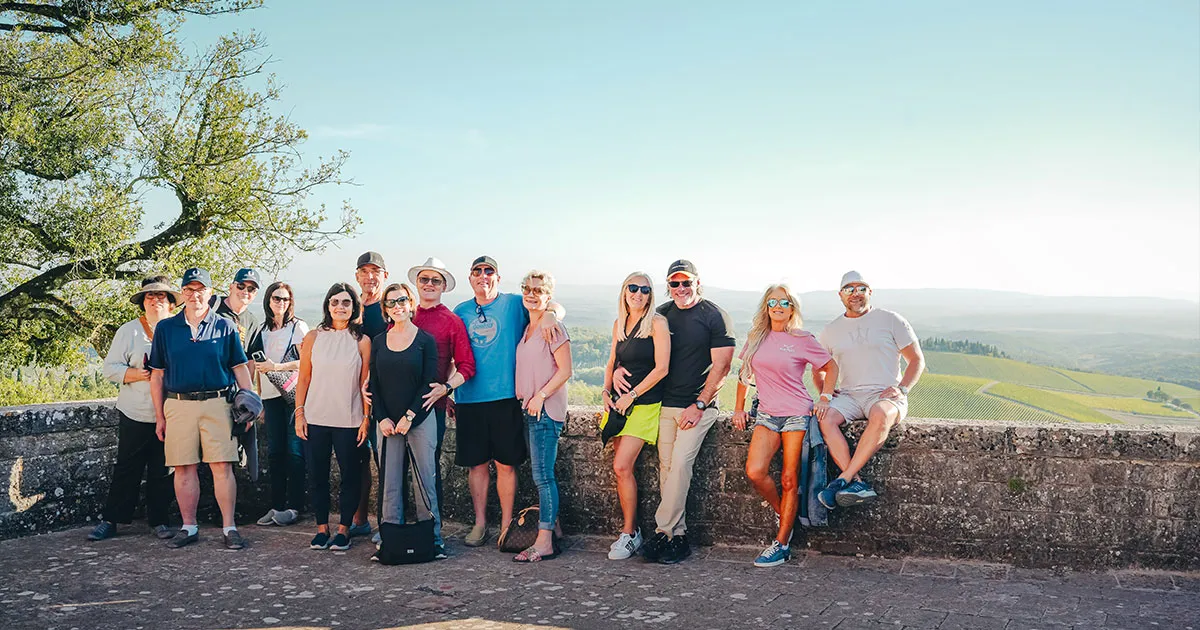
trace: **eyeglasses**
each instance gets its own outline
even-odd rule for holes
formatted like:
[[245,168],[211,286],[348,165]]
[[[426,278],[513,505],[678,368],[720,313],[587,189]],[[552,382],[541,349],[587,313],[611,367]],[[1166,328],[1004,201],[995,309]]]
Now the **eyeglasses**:
[[339,300],[337,299],[329,299],[329,307],[336,307],[340,306],[344,308],[351,308],[354,304],[354,300],[349,298]]
[[281,303],[287,303],[291,301],[290,297],[280,296],[274,295],[270,297],[272,302]]
[[210,287],[205,287],[195,288],[186,286],[181,288],[181,293],[185,294],[189,294],[201,293],[208,290]]
[[842,288],[840,292],[844,295],[850,296],[856,293],[863,294],[865,295],[871,289],[867,286],[848,286]]
[[251,282],[237,282],[236,285],[237,289],[243,291],[248,291],[251,293],[256,293],[258,290],[258,286]]
[[444,284],[444,280],[439,277],[418,277],[416,281],[420,284],[427,284],[435,286],[440,286]]
[[169,299],[168,293],[162,292],[148,292],[144,294],[144,299],[148,298],[151,299],[161,300],[165,300]]
[[627,285],[627,289],[630,294],[635,294],[640,291],[643,295],[648,295],[652,292],[652,287],[634,284]]
[[778,299],[772,298],[767,300],[767,304],[769,308],[781,307],[782,308],[789,308],[792,304],[789,300],[785,299],[780,300]]
[[403,295],[393,299],[384,299],[382,302],[384,307],[389,309],[400,305],[406,304],[410,299],[406,296]]
[[476,314],[478,317],[480,322],[486,322],[488,321],[485,313],[482,307],[478,304],[476,304]]
[[476,267],[471,270],[471,275],[477,277],[482,275],[490,277],[496,273],[496,269],[489,267]]
[[547,295],[551,292],[547,288],[543,286],[539,286],[533,287],[523,285],[521,288],[522,293],[526,295],[532,294],[537,295]]
[[677,288],[681,286],[686,288],[692,286],[692,280],[685,280],[683,281],[669,281],[667,285],[671,288]]

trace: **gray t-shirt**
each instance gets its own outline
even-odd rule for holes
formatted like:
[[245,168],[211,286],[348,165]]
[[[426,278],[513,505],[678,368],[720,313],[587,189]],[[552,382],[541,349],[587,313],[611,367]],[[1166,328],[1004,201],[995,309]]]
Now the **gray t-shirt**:
[[918,341],[917,337],[909,323],[899,314],[883,309],[873,308],[861,317],[849,318],[843,314],[825,327],[820,336],[820,343],[830,351],[839,368],[840,378],[840,389],[847,391],[881,390],[899,384],[902,375],[900,350]]

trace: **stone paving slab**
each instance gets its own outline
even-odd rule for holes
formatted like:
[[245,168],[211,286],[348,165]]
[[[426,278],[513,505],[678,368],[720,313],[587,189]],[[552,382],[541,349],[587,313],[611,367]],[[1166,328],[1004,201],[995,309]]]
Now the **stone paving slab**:
[[37,629],[278,628],[331,629],[584,628],[806,628],[1021,629],[1108,628],[1200,630],[1200,575],[1179,573],[1124,571],[1093,573],[1019,569],[1002,564],[910,559],[860,558],[801,554],[782,567],[760,570],[749,564],[757,550],[731,547],[698,548],[692,558],[677,566],[648,565],[637,559],[613,563],[604,556],[609,540],[592,537],[569,538],[562,557],[537,565],[520,565],[492,547],[469,549],[461,546],[462,525],[446,526],[452,558],[425,565],[386,568],[367,561],[374,547],[361,538],[349,552],[312,551],[306,548],[313,529],[310,523],[286,528],[242,528],[251,545],[241,552],[220,548],[220,529],[203,528],[200,543],[181,550],[168,550],[138,523],[113,540],[89,544],[82,529],[0,542],[0,626],[5,630]]

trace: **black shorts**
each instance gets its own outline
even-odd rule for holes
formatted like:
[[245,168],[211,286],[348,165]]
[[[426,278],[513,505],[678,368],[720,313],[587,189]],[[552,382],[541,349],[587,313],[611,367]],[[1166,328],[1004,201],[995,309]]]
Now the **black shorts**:
[[520,403],[515,397],[496,401],[477,403],[456,404],[456,448],[455,461],[457,465],[470,467],[485,464],[492,460],[510,466],[520,466],[527,458],[524,419]]

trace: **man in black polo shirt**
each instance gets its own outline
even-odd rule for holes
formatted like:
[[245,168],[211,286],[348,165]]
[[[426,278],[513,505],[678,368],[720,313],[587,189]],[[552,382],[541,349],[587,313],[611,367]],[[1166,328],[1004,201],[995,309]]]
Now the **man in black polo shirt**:
[[223,540],[227,548],[240,549],[245,545],[234,523],[236,487],[232,463],[238,460],[237,440],[233,437],[228,394],[233,388],[251,389],[247,359],[236,326],[228,319],[219,317],[210,305],[212,279],[205,269],[193,268],[185,272],[181,282],[184,307],[177,315],[160,321],[156,327],[150,356],[151,378],[151,395],[155,411],[157,436],[164,441],[165,464],[175,468],[174,486],[183,522],[183,531],[168,543],[168,547],[177,548],[198,541],[197,508],[199,496],[198,465],[202,461],[209,465],[214,479],[214,491],[223,519]]
[[[666,317],[671,334],[671,354],[668,374],[665,378],[658,442],[661,498],[656,514],[656,535],[642,547],[645,560],[669,564],[678,562],[691,554],[686,535],[685,510],[695,460],[705,437],[717,418],[717,394],[730,369],[735,343],[731,321],[726,312],[712,302],[701,297],[700,284],[695,266],[688,260],[679,260],[669,265],[668,284],[671,301],[658,307],[657,312]],[[622,377],[616,386],[623,393],[629,389]]]
[[[360,288],[363,305],[362,320],[362,333],[372,339],[376,336],[387,331],[388,327],[383,315],[381,301],[388,276],[386,264],[382,255],[373,251],[368,251],[359,256],[356,262],[355,279]],[[360,503],[349,531],[351,537],[370,534],[371,528],[368,520],[370,492],[372,486],[371,463],[371,453],[376,454],[377,463],[376,427],[373,421],[368,433],[369,450],[363,449],[362,471],[360,476],[362,483]],[[379,543],[378,533],[373,541]]]
[[210,299],[209,306],[215,308],[217,315],[230,320],[236,325],[244,348],[249,343],[250,333],[258,326],[258,321],[251,308],[252,304],[261,285],[260,276],[254,268],[242,268],[237,271],[233,281],[229,286],[229,295],[223,298],[215,295]]

